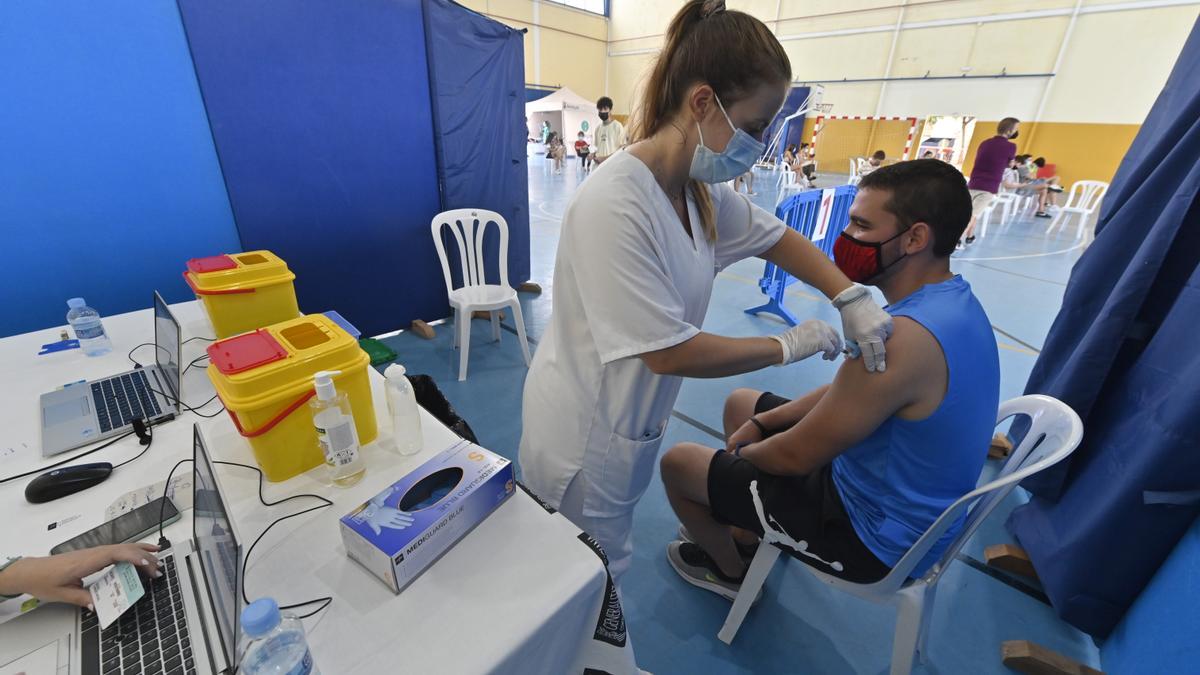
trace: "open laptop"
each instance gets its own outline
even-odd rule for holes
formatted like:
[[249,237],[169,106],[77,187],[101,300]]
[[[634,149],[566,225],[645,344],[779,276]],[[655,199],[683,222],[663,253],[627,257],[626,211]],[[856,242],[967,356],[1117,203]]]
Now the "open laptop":
[[177,413],[181,387],[180,362],[181,358],[180,325],[157,290],[154,295],[155,364],[102,379],[73,385],[41,395],[40,406],[42,425],[42,455],[50,456],[101,440],[130,432],[133,419],[147,419],[152,425],[172,419]]
[[65,605],[47,605],[4,625],[0,645],[0,671],[25,669],[27,663],[55,664],[33,672],[53,672],[57,675],[106,675],[110,673],[161,673],[173,675],[214,675],[234,672],[237,662],[242,550],[232,518],[198,426],[194,428],[194,485],[193,540],[177,542],[157,555],[163,562],[163,577],[144,582],[146,594],[109,627],[101,630],[93,612]]

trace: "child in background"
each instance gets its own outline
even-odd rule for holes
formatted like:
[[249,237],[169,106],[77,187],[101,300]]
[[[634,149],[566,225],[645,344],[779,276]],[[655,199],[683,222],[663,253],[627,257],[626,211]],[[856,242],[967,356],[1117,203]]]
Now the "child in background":
[[577,135],[577,139],[574,144],[575,152],[579,160],[581,170],[587,172],[589,168],[588,163],[588,158],[590,150],[583,131],[579,131]]
[[553,169],[556,174],[562,173],[562,166],[565,153],[565,148],[561,136],[556,132],[551,132],[548,149],[548,154],[553,161]]

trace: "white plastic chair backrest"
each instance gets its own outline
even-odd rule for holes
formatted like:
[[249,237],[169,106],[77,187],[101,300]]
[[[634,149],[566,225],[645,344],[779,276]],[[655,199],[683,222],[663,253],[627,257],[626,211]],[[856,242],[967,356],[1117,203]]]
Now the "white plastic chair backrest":
[[1107,182],[1086,180],[1087,181],[1078,181],[1073,184],[1070,192],[1066,207],[1084,212],[1089,215],[1094,212],[1099,205],[1109,186]]
[[783,164],[781,179],[781,185],[785,186],[794,184],[796,181],[796,175],[794,170],[790,166]]
[[873,591],[880,594],[895,592],[905,583],[914,568],[948,529],[966,512],[966,519],[960,532],[949,545],[937,563],[922,579],[931,583],[939,577],[980,525],[1020,481],[1064,459],[1074,451],[1082,439],[1083,427],[1080,418],[1069,406],[1054,398],[1042,395],[1025,395],[1002,403],[998,409],[997,424],[1010,417],[1020,415],[1029,417],[1029,429],[1020,443],[1015,447],[996,478],[961,497],[948,507],[934,523],[902,557],[885,578],[870,585]]
[[458,246],[463,287],[485,285],[484,236],[489,223],[495,223],[499,231],[499,269],[501,286],[508,287],[507,260],[508,229],[505,219],[496,212],[480,209],[457,209],[440,213],[432,219],[431,230],[440,261],[448,294],[454,289],[447,253],[444,246],[442,231],[448,225]]
[[849,160],[849,164],[850,168],[849,172],[850,176],[854,176],[858,174],[859,165],[856,158],[851,157]]

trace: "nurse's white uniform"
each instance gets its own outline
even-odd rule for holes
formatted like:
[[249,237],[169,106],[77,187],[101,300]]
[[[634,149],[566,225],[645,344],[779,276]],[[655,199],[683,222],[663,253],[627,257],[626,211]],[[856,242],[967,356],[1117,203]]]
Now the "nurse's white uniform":
[[784,235],[785,224],[724,184],[710,186],[718,234],[715,243],[706,238],[694,202],[687,202],[694,237],[690,237],[648,167],[624,150],[603,163],[581,186],[564,214],[553,283],[553,311],[550,324],[538,347],[524,389],[520,463],[525,484],[599,541],[609,558],[611,574],[618,580],[632,561],[632,510],[649,485],[664,430],[682,382],[681,377],[655,375],[637,355],[680,344],[699,333],[709,303],[715,272],[735,261],[764,253]]

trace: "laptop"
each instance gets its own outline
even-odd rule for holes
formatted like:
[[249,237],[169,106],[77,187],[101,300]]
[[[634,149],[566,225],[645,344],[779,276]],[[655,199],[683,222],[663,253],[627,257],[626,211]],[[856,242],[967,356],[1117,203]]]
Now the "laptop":
[[58,675],[107,675],[111,673],[161,673],[171,675],[214,675],[234,672],[237,663],[242,547],[198,426],[194,428],[194,489],[193,538],[159,552],[158,557],[163,563],[163,577],[148,581],[143,578],[146,595],[107,628],[101,630],[93,612],[61,604],[48,605],[5,624],[0,645],[0,671],[21,671],[31,663],[46,664],[39,672],[52,672]]
[[147,419],[152,425],[167,421],[176,416],[181,389],[180,361],[181,357],[180,325],[157,290],[154,297],[155,364],[96,381],[89,381],[42,394],[40,401],[42,428],[42,454],[46,457],[131,431],[133,419]]

